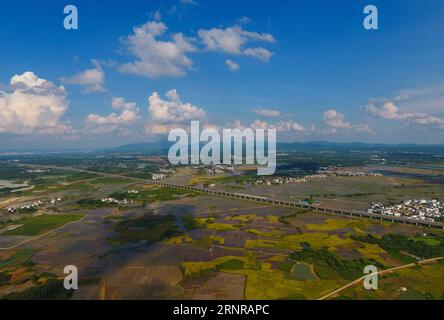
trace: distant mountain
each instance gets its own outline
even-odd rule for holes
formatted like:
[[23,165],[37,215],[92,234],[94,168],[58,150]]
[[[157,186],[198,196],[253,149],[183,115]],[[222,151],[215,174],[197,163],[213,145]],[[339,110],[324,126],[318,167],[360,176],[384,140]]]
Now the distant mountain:
[[336,150],[386,150],[390,149],[391,150],[426,149],[430,150],[434,149],[438,149],[442,150],[444,147],[444,145],[430,145],[408,144],[392,144],[370,143],[355,142],[345,143],[339,142],[317,141],[312,141],[308,142],[300,142],[282,143],[278,143],[278,149],[282,150],[282,149],[291,151],[298,150],[321,150],[325,149]]
[[[428,152],[437,151],[444,152],[444,145],[429,145],[407,144],[379,144],[355,142],[350,143],[346,143],[322,141],[312,141],[308,142],[277,143],[277,152],[294,151],[338,151],[336,152],[345,151],[387,151],[420,152]],[[130,144],[99,151],[109,153],[128,153],[154,155],[166,155],[170,147],[173,143],[166,141],[159,141],[155,142]]]
[[162,141],[158,141],[156,142],[144,143],[140,143],[130,144],[102,150],[100,151],[107,153],[130,153],[136,154],[159,155],[163,155],[167,154],[170,147],[173,143]]

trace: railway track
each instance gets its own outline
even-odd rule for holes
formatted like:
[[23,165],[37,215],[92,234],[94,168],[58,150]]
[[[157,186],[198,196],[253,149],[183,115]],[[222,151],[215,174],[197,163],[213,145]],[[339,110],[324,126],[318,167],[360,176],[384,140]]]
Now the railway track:
[[158,181],[125,176],[121,175],[104,173],[93,171],[69,167],[41,166],[32,165],[33,167],[37,167],[49,169],[57,169],[88,173],[106,177],[122,179],[132,181],[144,185],[155,185],[159,186],[192,191],[220,197],[243,200],[289,208],[297,208],[311,210],[338,215],[352,216],[356,217],[367,218],[374,220],[387,221],[394,223],[411,224],[409,225],[424,226],[430,228],[439,228],[444,230],[444,223],[425,221],[421,221],[410,219],[403,217],[398,217],[382,215],[363,211],[354,211],[328,208],[316,205],[312,205],[300,202],[295,202],[282,200],[259,196],[237,193],[216,190],[168,183]]

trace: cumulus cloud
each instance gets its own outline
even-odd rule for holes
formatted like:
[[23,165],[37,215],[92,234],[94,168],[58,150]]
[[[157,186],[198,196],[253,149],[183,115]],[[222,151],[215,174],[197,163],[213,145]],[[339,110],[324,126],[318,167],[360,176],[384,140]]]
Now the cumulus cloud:
[[133,34],[127,37],[123,40],[129,52],[136,58],[135,61],[124,64],[118,68],[121,72],[145,76],[149,78],[155,78],[165,76],[172,76],[176,77],[185,75],[187,69],[191,68],[193,64],[192,60],[186,54],[196,50],[190,40],[181,33],[174,33],[169,40],[158,40],[167,32],[167,26],[161,22],[152,21],[137,27],[133,28]]
[[244,51],[244,54],[263,61],[265,62],[269,62],[273,54],[273,53],[266,49],[261,47],[257,47],[259,48],[249,48]]
[[305,132],[306,130],[302,125],[297,122],[291,120],[289,121],[282,121],[277,123],[276,127],[277,131],[288,131]]
[[302,125],[295,121],[290,120],[288,121],[281,121],[275,124],[271,124],[266,121],[257,119],[249,126],[253,129],[275,129],[279,132],[305,132],[306,130]]
[[156,91],[148,98],[149,104],[149,112],[152,120],[159,122],[181,122],[195,120],[199,120],[205,118],[206,112],[202,109],[189,103],[183,103],[179,95],[176,90],[172,90],[167,92],[165,96],[166,98],[164,101]]
[[117,110],[121,110],[121,114],[112,113],[107,116],[102,116],[94,114],[90,114],[87,118],[87,122],[100,125],[119,124],[127,124],[135,122],[138,118],[138,114],[139,110],[136,104],[131,102],[126,102],[123,98],[119,97],[115,97],[112,101],[112,107]]
[[250,56],[265,61],[269,61],[272,55],[272,53],[266,49],[261,47],[251,47],[245,48],[247,44],[254,41],[257,42],[263,42],[274,43],[275,41],[274,37],[268,33],[260,33],[243,30],[241,26],[235,26],[223,29],[219,28],[205,29],[200,29],[198,32],[198,36],[205,46],[207,50],[220,51],[228,54],[243,55]]
[[[275,39],[270,33],[261,33],[244,30],[241,24],[226,28],[200,29],[197,33],[197,37],[189,37],[181,33],[167,34],[168,29],[165,23],[160,21],[161,15],[155,13],[155,19],[133,29],[133,33],[126,37],[122,38],[122,42],[129,54],[133,56],[135,60],[122,64],[118,68],[121,72],[155,78],[166,76],[178,77],[184,75],[193,68],[193,62],[190,57],[190,53],[204,53],[210,51],[218,51],[233,55],[241,55],[254,58],[265,62],[269,61],[274,54],[262,46],[255,46],[251,43],[274,43]],[[231,60],[225,60],[230,70],[235,71],[239,69],[239,64]],[[242,18],[242,24],[247,23],[248,18]],[[76,78],[76,82],[81,82]]]
[[225,62],[227,66],[231,71],[238,71],[240,69],[240,65],[237,63],[229,59]]
[[424,113],[416,112],[400,112],[398,106],[393,102],[386,102],[381,105],[383,106],[377,107],[374,103],[370,103],[366,108],[367,113],[376,117],[384,119],[402,122],[409,125],[436,126],[440,128],[444,128],[444,119],[439,117],[429,115]]
[[135,103],[131,102],[126,102],[124,98],[120,97],[114,97],[111,104],[113,109],[121,111],[119,114],[114,112],[106,116],[103,116],[95,114],[91,114],[86,118],[87,128],[88,132],[101,133],[106,133],[117,132],[125,134],[129,132],[128,126],[136,122],[139,118],[139,109]]
[[170,129],[184,126],[185,122],[197,120],[205,120],[206,115],[206,111],[190,103],[183,102],[175,89],[167,92],[164,100],[157,92],[153,92],[151,96],[148,99],[148,109],[150,117],[150,121],[146,127],[146,132],[150,134],[166,134]]
[[86,93],[105,92],[106,91],[105,86],[105,74],[101,66],[97,61],[93,61],[95,68],[85,70],[71,77],[65,77],[61,79],[62,83],[67,84],[75,85],[79,85],[84,87]]
[[61,121],[61,119],[68,109],[67,92],[63,86],[57,86],[52,82],[38,77],[32,72],[26,72],[22,74],[13,76],[10,81],[10,91],[0,91],[0,133],[27,134],[50,134],[73,133],[74,131],[68,124]]
[[328,126],[336,129],[341,128],[341,129],[346,128],[351,128],[352,126],[350,122],[346,122],[345,120],[345,116],[342,114],[333,109],[329,110],[328,110],[323,113],[323,122]]
[[345,116],[334,109],[331,109],[324,112],[322,120],[324,124],[330,128],[330,132],[335,133],[339,129],[347,129],[352,130],[358,132],[372,132],[368,125],[362,124],[353,124],[345,120]]
[[266,117],[271,117],[269,118],[277,117],[281,116],[281,112],[279,110],[269,109],[259,107],[254,109],[253,108],[253,112],[258,115]]

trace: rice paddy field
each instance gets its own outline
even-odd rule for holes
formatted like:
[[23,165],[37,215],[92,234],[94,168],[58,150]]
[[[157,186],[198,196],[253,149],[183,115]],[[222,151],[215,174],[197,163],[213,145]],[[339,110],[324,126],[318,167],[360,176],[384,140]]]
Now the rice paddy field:
[[[246,201],[214,197],[175,189],[141,185],[128,181],[60,170],[32,179],[33,189],[0,197],[0,209],[41,199],[62,198],[56,205],[42,207],[30,215],[0,216],[0,298],[32,298],[37,294],[54,293],[48,298],[85,299],[235,299],[310,300],[326,297],[334,299],[444,299],[444,264],[440,262],[419,265],[418,261],[444,255],[444,232],[435,229],[326,214],[313,211],[283,208]],[[438,198],[444,193],[442,184],[425,181],[428,176],[440,177],[441,172],[426,168],[384,167],[388,173],[381,177],[337,177],[295,185],[253,186],[248,179],[209,178],[190,168],[182,168],[169,179],[195,184],[211,181],[220,189],[244,188],[250,193],[271,197],[296,200],[312,196],[324,205],[336,208],[367,210],[370,201],[397,202],[411,197]],[[385,270],[410,264],[414,265],[379,276],[379,290],[367,291],[360,282],[335,294],[330,293],[362,277],[365,266],[372,265]],[[60,289],[64,265],[78,266],[81,287],[70,295]],[[102,203],[101,198],[130,199],[129,205],[114,205]]]

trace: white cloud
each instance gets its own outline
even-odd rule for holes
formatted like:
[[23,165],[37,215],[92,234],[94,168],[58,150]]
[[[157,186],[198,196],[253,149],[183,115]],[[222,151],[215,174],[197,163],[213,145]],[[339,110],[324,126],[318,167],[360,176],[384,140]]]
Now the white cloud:
[[258,115],[271,118],[273,117],[277,117],[281,116],[281,112],[277,110],[258,107],[258,108],[253,109],[253,112]]
[[162,15],[160,11],[160,10],[155,11],[157,12],[152,13],[152,15],[154,19],[154,20],[158,22],[162,20]]
[[238,19],[238,23],[241,25],[250,24],[252,21],[253,20],[246,16],[241,17],[243,18]]
[[106,116],[102,116],[95,114],[90,114],[86,119],[87,124],[86,128],[88,132],[97,133],[101,134],[115,132],[126,135],[129,134],[129,126],[133,124],[139,120],[139,109],[136,104],[137,103],[127,102],[121,97],[116,97],[112,99],[112,108],[121,112],[118,114],[114,112]]
[[189,39],[185,37],[182,33],[176,33],[172,35],[170,40],[165,41],[157,39],[165,34],[167,27],[164,23],[152,21],[133,29],[133,34],[123,40],[126,45],[129,52],[136,58],[135,61],[124,64],[118,68],[121,72],[145,76],[149,78],[155,78],[165,76],[174,76],[176,77],[185,75],[187,69],[191,68],[193,64],[192,60],[185,54],[196,50]]
[[376,98],[370,98],[369,105],[380,106],[391,101],[397,105],[402,103],[402,110],[406,113],[416,113],[420,106],[421,113],[441,113],[444,105],[444,83],[437,83],[425,87],[401,90],[393,97],[388,98],[384,97]]
[[276,128],[279,131],[288,131],[305,132],[306,130],[302,125],[297,122],[291,120],[289,121],[282,121],[277,123]]
[[[121,72],[140,75],[150,78],[156,78],[164,76],[170,76],[177,77],[185,75],[193,66],[193,62],[189,55],[194,52],[219,51],[227,54],[249,56],[267,62],[271,59],[273,53],[262,47],[251,46],[250,43],[257,42],[274,43],[275,39],[271,34],[254,32],[243,30],[241,25],[225,28],[200,29],[197,33],[197,38],[188,37],[181,33],[175,33],[167,36],[168,27],[160,20],[161,16],[158,12],[155,16],[155,21],[150,21],[140,26],[135,27],[132,34],[122,39],[128,53],[132,55],[135,59],[118,67]],[[231,70],[235,71],[239,69],[239,64],[230,60],[225,62]],[[245,17],[242,21],[246,22]]]
[[249,126],[253,129],[275,129],[279,132],[288,132],[292,131],[297,132],[305,132],[306,130],[304,127],[297,122],[291,120],[287,121],[281,121],[275,124],[271,124],[266,121],[262,120],[256,120]]
[[121,110],[121,114],[112,113],[106,116],[102,116],[94,114],[90,114],[87,118],[87,122],[93,124],[101,125],[120,124],[127,124],[134,123],[138,118],[138,114],[139,110],[135,103],[127,102],[121,97],[117,97],[112,99],[112,106],[114,109]]
[[352,130],[358,132],[372,132],[368,125],[362,124],[353,124],[345,120],[345,116],[333,109],[331,109],[324,112],[322,120],[324,124],[328,126],[331,130],[327,132],[336,133],[338,129],[347,129]]
[[370,103],[366,108],[366,110],[369,114],[379,118],[390,120],[399,121],[409,125],[413,124],[425,126],[436,126],[440,128],[444,128],[444,119],[439,117],[429,115],[424,113],[416,112],[408,112],[402,113],[394,102],[386,102],[378,108],[374,103]]
[[194,0],[179,0],[180,3],[184,5],[198,5],[198,2]]
[[266,62],[268,62],[271,58],[273,54],[273,53],[268,50],[261,47],[257,47],[259,48],[249,48],[244,51],[244,54],[248,56],[250,56],[263,61]]
[[208,30],[204,29],[201,29],[197,32],[199,37],[208,50],[219,51],[230,54],[250,56],[268,62],[272,55],[270,51],[261,47],[257,48],[244,48],[248,43],[253,41],[258,42],[263,42],[274,43],[275,41],[274,37],[268,33],[260,33],[243,30],[241,26],[235,26],[224,29],[218,28],[213,28]]
[[146,127],[146,132],[149,134],[164,134],[173,128],[182,127],[188,127],[189,125],[188,121],[200,121],[205,120],[206,115],[206,111],[190,103],[183,103],[180,97],[176,90],[171,90],[165,94],[166,99],[162,99],[157,92],[153,92],[151,96],[148,99],[148,109],[150,117],[150,120]]
[[97,61],[93,61],[95,68],[85,70],[71,77],[66,77],[61,79],[62,83],[66,84],[79,85],[84,87],[86,93],[105,92],[106,90],[104,86],[105,84],[105,73],[100,65]]
[[172,90],[166,93],[166,98],[167,99],[163,100],[156,91],[148,98],[149,104],[149,112],[152,120],[159,122],[182,122],[186,121],[199,120],[205,118],[206,112],[202,109],[189,103],[182,102],[180,97],[176,90]]
[[225,63],[230,70],[233,71],[238,71],[240,69],[240,65],[237,63],[229,59],[225,61]]
[[342,114],[333,109],[329,110],[328,110],[323,113],[323,122],[328,126],[337,129],[351,128],[352,127],[351,123],[345,121],[345,116]]
[[68,109],[67,92],[63,86],[58,87],[52,82],[39,78],[32,72],[26,72],[21,75],[16,75],[10,79],[11,92],[0,91],[0,133],[27,134],[51,134],[72,133],[75,131],[66,123],[61,122],[61,119]]

